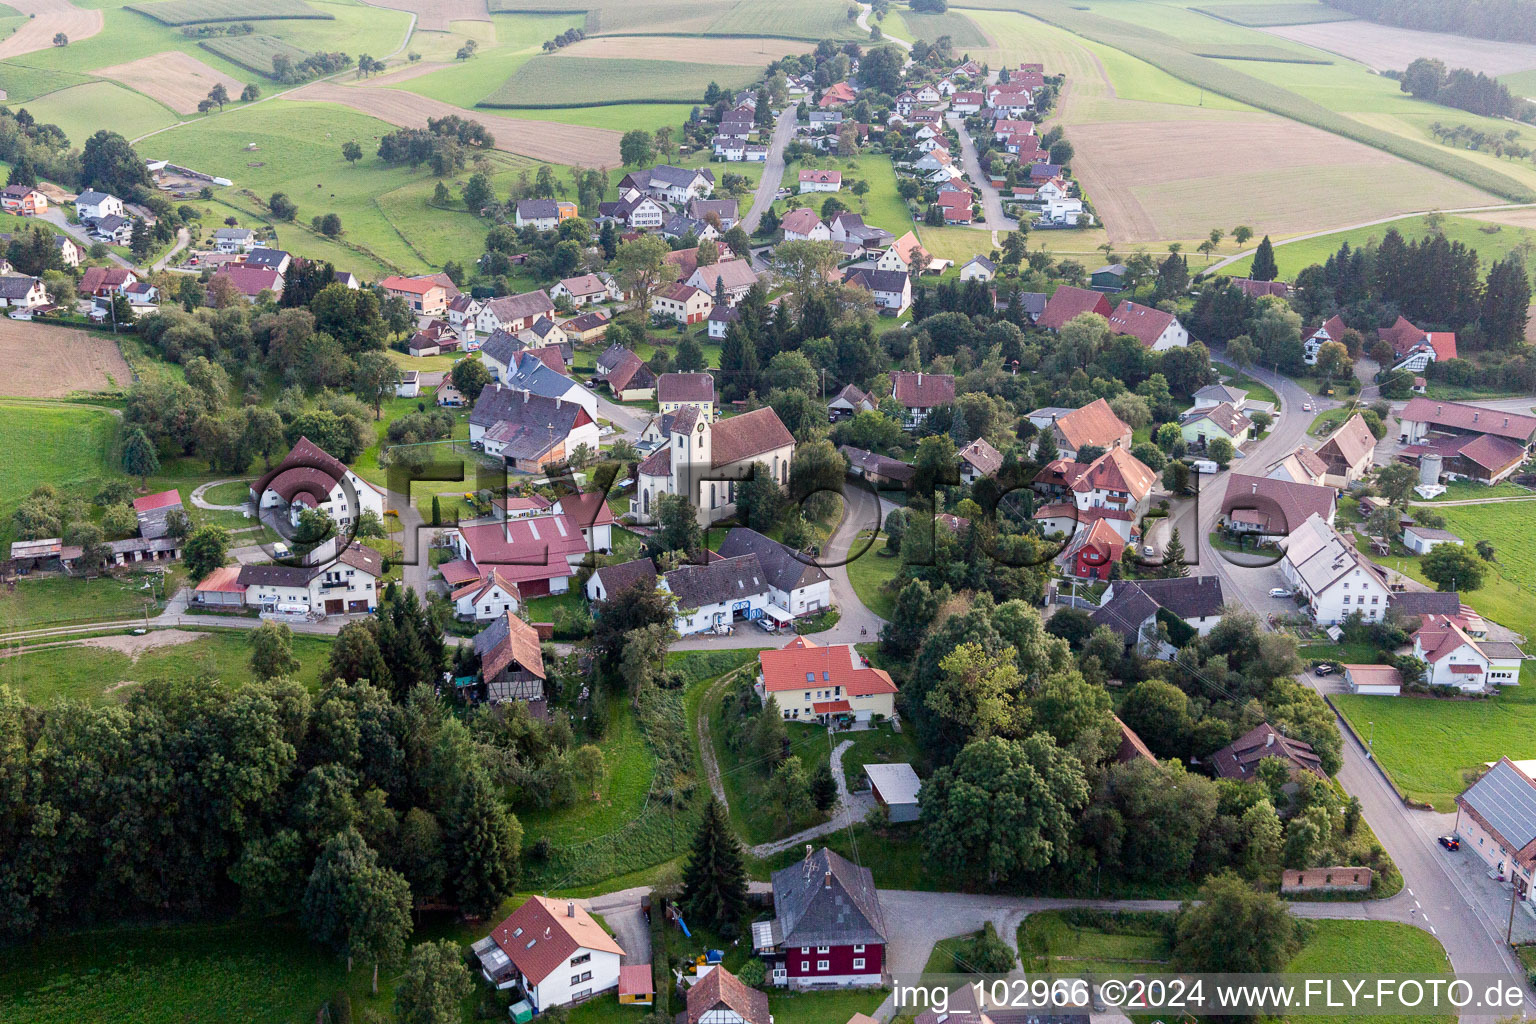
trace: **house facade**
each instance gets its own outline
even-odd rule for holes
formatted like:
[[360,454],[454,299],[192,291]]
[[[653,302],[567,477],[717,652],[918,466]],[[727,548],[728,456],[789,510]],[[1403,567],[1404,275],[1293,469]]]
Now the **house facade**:
[[380,588],[377,583],[384,573],[382,554],[355,541],[338,554],[335,560],[323,566],[246,565],[239,568],[237,585],[244,588],[245,604],[267,615],[358,614],[376,612]]
[[753,949],[768,962],[770,980],[774,985],[805,989],[821,987],[873,987],[882,984],[887,931],[871,872],[824,848],[807,854],[803,860],[773,873],[771,879],[775,918],[752,924]]
[[499,990],[518,988],[536,1013],[581,1002],[617,988],[623,949],[577,902],[534,895],[527,900],[485,938],[473,944],[472,950],[480,961],[483,979]]
[[1314,513],[1278,544],[1285,553],[1280,563],[1283,576],[1305,602],[1310,615],[1317,624],[1336,624],[1358,611],[1367,622],[1380,621],[1386,616],[1390,590],[1380,571],[1320,516]]
[[303,509],[314,507],[324,510],[340,527],[347,527],[366,510],[382,517],[384,513],[384,493],[380,488],[362,478],[340,461],[322,450],[306,437],[301,437],[281,462],[251,485],[250,497],[260,510],[287,508],[290,522],[296,524]]

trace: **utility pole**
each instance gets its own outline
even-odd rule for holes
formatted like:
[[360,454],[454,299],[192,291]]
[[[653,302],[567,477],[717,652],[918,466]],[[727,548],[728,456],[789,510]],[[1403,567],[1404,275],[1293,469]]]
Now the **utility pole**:
[[1511,864],[1511,895],[1509,916],[1506,935],[1506,944],[1512,944],[1512,928],[1515,905],[1521,890],[1520,880],[1514,869],[1515,865]]

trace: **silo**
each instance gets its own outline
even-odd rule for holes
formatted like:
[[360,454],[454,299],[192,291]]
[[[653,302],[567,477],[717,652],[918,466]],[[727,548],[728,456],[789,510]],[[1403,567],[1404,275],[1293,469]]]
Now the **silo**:
[[1435,485],[1439,482],[1442,471],[1442,456],[1437,453],[1427,453],[1421,456],[1419,466],[1419,477],[1421,485]]

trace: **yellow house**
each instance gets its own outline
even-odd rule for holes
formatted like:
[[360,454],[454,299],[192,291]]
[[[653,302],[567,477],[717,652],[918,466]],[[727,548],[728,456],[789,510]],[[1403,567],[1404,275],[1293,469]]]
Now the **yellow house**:
[[773,696],[785,720],[830,722],[836,720],[868,721],[877,717],[893,718],[896,685],[885,671],[867,666],[850,644],[821,646],[806,636],[798,636],[782,649],[762,652],[759,657],[764,701]]
[[658,376],[656,382],[656,398],[662,415],[674,414],[683,404],[699,406],[705,422],[713,422],[715,418],[715,382],[713,376],[706,372],[691,373],[665,373]]

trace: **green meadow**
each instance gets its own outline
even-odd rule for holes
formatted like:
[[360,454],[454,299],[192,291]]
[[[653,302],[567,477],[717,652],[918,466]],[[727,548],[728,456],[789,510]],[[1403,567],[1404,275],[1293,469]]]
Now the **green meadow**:
[[[1427,218],[1420,216],[1275,245],[1274,252],[1281,279],[1291,279],[1308,265],[1324,263],[1346,240],[1353,248],[1379,241],[1387,231],[1395,228],[1407,241],[1419,240],[1431,234],[1434,229]],[[1479,253],[1483,268],[1518,250],[1527,252],[1528,268],[1536,268],[1536,254],[1530,251],[1536,244],[1536,230],[1461,216],[1447,216],[1442,219],[1439,229],[1449,240],[1462,242]],[[1245,276],[1251,266],[1251,256],[1221,269],[1223,275]]]

